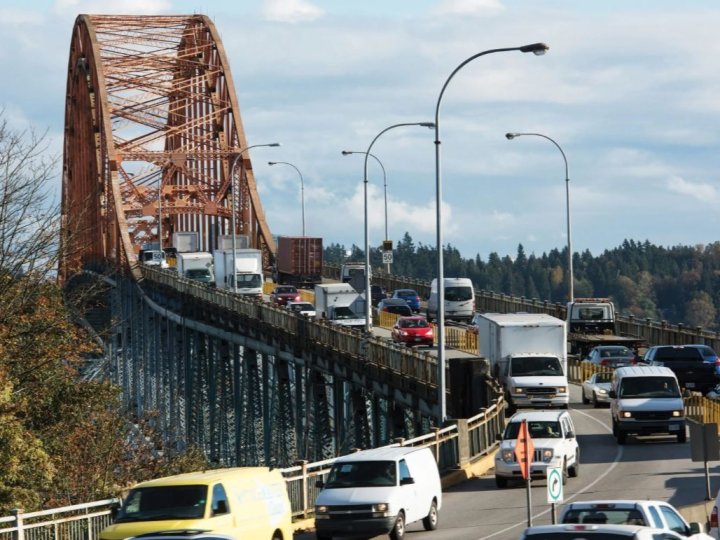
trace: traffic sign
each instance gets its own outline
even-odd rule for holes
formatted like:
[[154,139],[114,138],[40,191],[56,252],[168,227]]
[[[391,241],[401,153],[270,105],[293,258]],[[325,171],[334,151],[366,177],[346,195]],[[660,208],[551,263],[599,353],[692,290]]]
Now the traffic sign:
[[519,465],[523,479],[528,480],[531,470],[531,466],[534,456],[534,445],[527,427],[527,421],[523,420],[519,429],[516,446],[514,452],[516,460]]
[[391,251],[386,251],[382,252],[382,260],[383,264],[392,264],[393,262],[393,252]]
[[392,251],[393,249],[393,241],[391,240],[384,240],[382,246],[382,250],[385,251]]
[[546,471],[547,477],[547,500],[548,504],[563,503],[563,492],[562,469],[558,467],[548,467]]

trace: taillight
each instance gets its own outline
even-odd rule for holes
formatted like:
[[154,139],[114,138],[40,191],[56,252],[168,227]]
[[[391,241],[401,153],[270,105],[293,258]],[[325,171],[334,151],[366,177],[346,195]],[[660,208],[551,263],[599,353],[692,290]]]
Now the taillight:
[[600,363],[601,366],[605,366],[609,365],[609,361],[606,359],[602,359]]
[[718,528],[718,510],[717,506],[714,506],[710,516],[710,527],[713,528]]
[[720,357],[717,357],[716,355],[714,363],[716,367],[720,367]]

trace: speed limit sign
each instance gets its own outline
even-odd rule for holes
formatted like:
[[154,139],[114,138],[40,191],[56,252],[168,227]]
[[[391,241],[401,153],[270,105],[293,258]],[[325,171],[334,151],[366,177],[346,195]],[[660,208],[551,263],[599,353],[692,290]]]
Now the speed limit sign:
[[392,264],[393,262],[393,252],[391,251],[383,251],[382,254],[382,260],[383,264]]
[[562,469],[558,467],[549,467],[546,469],[547,481],[547,500],[548,504],[559,503],[563,503],[563,486]]

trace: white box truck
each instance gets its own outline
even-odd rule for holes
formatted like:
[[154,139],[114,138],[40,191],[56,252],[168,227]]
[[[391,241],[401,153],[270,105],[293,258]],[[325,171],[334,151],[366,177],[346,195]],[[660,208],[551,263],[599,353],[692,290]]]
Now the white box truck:
[[315,302],[316,316],[328,320],[334,324],[363,330],[366,324],[365,309],[365,300],[349,283],[333,283],[331,284],[319,284],[315,286]]
[[182,252],[176,254],[176,269],[179,276],[188,279],[215,286],[215,279],[213,271],[213,257],[210,253],[204,252]]
[[[262,251],[255,249],[236,249],[234,254],[232,249],[229,250],[217,250],[213,252],[215,279],[217,288],[229,290],[236,290],[240,294],[262,298],[263,290]],[[233,280],[233,275],[237,281],[236,286]]]
[[174,232],[172,236],[172,245],[178,253],[185,252],[183,253],[198,252],[199,250],[199,233],[190,231],[181,231],[179,232]]
[[473,321],[478,329],[479,355],[488,359],[492,373],[504,387],[509,404],[512,410],[518,407],[558,407],[567,408],[569,403],[569,389],[567,375],[567,347],[566,322],[546,314],[515,313],[505,314],[483,314],[477,313]]

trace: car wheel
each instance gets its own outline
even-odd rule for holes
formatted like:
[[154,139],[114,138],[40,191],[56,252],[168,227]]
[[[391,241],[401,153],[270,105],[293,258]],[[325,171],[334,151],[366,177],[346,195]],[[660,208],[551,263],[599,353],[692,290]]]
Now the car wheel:
[[330,536],[321,534],[316,532],[316,540],[330,540],[333,538]]
[[595,408],[599,408],[600,404],[598,400],[597,395],[596,393],[593,393],[593,407]]
[[580,457],[579,451],[576,451],[575,460],[573,466],[569,467],[569,468],[568,472],[569,476],[574,478],[579,476],[580,461]]
[[508,482],[507,478],[496,476],[495,475],[495,479],[496,487],[502,489],[506,488],[508,484]]
[[626,443],[627,438],[627,434],[618,430],[617,435],[617,441],[618,445],[625,445]]
[[403,540],[405,533],[405,518],[404,514],[401,510],[396,519],[394,526],[389,535],[392,540]]
[[272,540],[282,540],[282,533],[279,531],[275,531],[275,532],[272,537]]
[[436,530],[438,526],[439,517],[438,515],[437,504],[435,500],[433,500],[428,514],[423,520],[423,526],[426,531]]
[[679,433],[677,435],[677,442],[680,443],[685,443],[686,441],[686,437],[687,437],[685,428],[683,427]]
[[613,436],[617,437],[618,435],[618,431],[617,422],[613,417],[612,422],[612,432]]
[[433,321],[433,318],[431,316],[429,311],[426,311],[426,319],[429,323]]
[[584,388],[582,390],[582,403],[587,405],[588,404],[590,403],[589,399],[586,396]]

